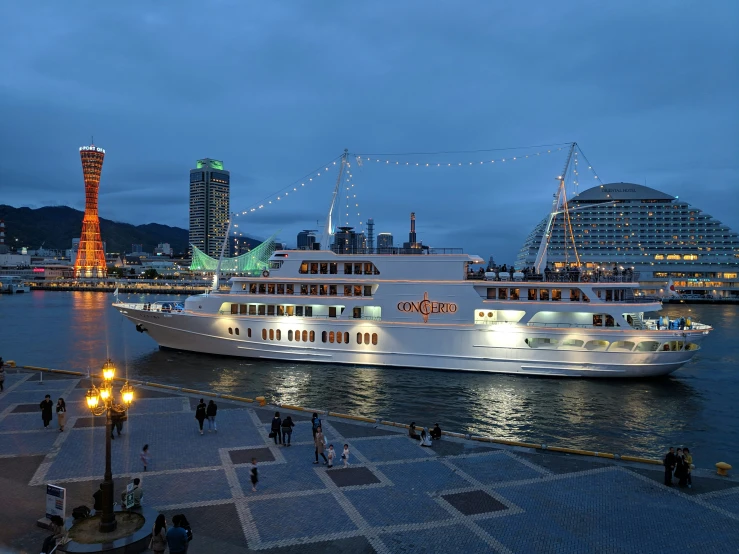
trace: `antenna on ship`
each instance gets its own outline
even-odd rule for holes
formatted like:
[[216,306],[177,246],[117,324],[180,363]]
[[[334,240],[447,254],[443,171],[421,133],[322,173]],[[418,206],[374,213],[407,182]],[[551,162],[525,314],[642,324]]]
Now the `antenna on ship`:
[[347,162],[348,150],[345,148],[342,156],[336,183],[325,224],[325,226],[321,240],[322,248],[326,249],[330,249],[331,245],[331,238],[334,234],[332,217],[343,174]]

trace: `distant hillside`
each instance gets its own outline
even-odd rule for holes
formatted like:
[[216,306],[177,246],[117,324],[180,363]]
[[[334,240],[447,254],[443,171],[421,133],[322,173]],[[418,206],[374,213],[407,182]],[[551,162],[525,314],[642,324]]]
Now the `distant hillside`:
[[[6,205],[0,205],[0,218],[6,222],[6,243],[10,245],[26,246],[30,249],[38,249],[42,245],[48,249],[67,249],[71,248],[73,238],[80,238],[83,212],[64,206],[33,209],[27,208],[16,208]],[[188,247],[189,234],[188,230],[154,223],[136,226],[100,218],[101,235],[108,252],[130,252],[132,244],[142,244],[145,251],[150,252],[160,243],[169,243],[175,253],[186,252]]]

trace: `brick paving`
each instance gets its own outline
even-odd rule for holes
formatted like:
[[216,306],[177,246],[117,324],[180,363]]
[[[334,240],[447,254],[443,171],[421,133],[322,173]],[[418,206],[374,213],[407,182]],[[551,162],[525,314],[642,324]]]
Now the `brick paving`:
[[[122,433],[112,444],[117,493],[133,477],[142,477],[145,503],[169,516],[186,513],[195,533],[189,552],[312,554],[335,551],[343,554],[467,552],[664,552],[676,549],[689,552],[727,552],[739,550],[739,479],[714,477],[707,471],[695,470],[693,490],[663,487],[661,468],[444,438],[425,449],[398,429],[322,416],[326,438],[340,452],[345,442],[351,446],[350,468],[344,469],[340,459],[332,470],[315,461],[309,414],[218,400],[218,432],[200,434],[194,416],[195,397],[140,386]],[[0,551],[37,553],[46,533],[34,524],[43,513],[45,483],[67,487],[69,509],[81,504],[92,505],[91,495],[102,479],[105,436],[101,418],[91,418],[83,403],[87,380],[51,375],[39,383],[38,373],[12,371],[6,377],[6,391],[0,395]],[[66,430],[43,429],[37,406],[46,393],[66,398],[69,411]],[[291,447],[276,446],[268,436],[273,411],[292,415],[295,423]],[[249,472],[252,457],[259,459],[259,491],[252,493]],[[138,452],[144,443],[150,444],[150,470],[143,474]]]

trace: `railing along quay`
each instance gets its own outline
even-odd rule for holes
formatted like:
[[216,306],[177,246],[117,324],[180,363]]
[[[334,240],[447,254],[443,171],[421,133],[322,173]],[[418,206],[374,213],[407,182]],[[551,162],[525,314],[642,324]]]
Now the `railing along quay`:
[[185,282],[179,282],[175,281],[165,282],[158,280],[120,280],[112,281],[108,280],[92,281],[71,280],[69,281],[30,281],[29,284],[33,290],[60,291],[77,291],[106,292],[113,293],[117,288],[120,294],[129,293],[144,294],[148,293],[169,294],[199,294],[210,290],[210,285],[207,281]]

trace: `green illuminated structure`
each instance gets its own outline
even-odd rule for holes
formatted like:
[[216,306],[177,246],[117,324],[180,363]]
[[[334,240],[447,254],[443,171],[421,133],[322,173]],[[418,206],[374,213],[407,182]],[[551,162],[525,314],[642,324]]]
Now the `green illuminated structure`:
[[[269,258],[275,250],[274,234],[258,246],[250,251],[237,257],[229,258],[224,258],[221,264],[221,273],[254,273],[262,271],[269,268]],[[218,259],[209,256],[193,245],[191,245],[193,254],[190,269],[192,271],[208,271],[215,272],[218,265]]]
[[209,168],[219,170],[223,170],[223,162],[218,160],[207,159],[197,160],[197,169],[205,168]]

